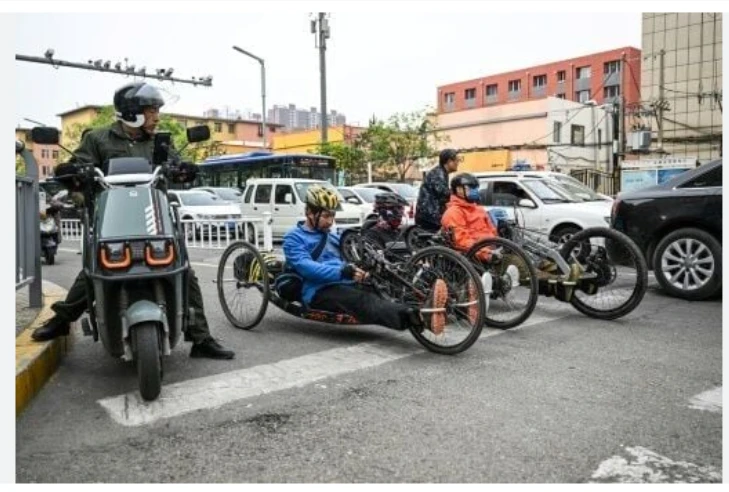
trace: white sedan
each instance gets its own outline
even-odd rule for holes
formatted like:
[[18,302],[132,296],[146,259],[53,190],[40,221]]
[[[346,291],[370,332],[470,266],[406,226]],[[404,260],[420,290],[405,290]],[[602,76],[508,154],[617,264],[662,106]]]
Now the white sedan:
[[196,236],[209,233],[212,229],[212,234],[216,234],[218,228],[225,228],[229,231],[236,229],[237,220],[241,219],[240,205],[228,203],[205,191],[193,191],[169,190],[168,195],[171,203],[180,203],[179,214],[182,221],[192,221],[193,227],[189,226],[186,227],[188,238],[192,238],[193,232]]
[[348,203],[358,206],[364,214],[364,217],[367,217],[373,213],[375,197],[384,191],[377,189],[354,186],[352,187],[341,187],[337,188],[340,193]]
[[511,220],[516,220],[519,225],[531,230],[545,235],[555,242],[563,243],[576,233],[589,227],[610,227],[611,202],[602,200],[586,202],[552,180],[527,177],[501,177],[478,177],[480,185],[481,203],[487,210],[498,208],[503,209]]

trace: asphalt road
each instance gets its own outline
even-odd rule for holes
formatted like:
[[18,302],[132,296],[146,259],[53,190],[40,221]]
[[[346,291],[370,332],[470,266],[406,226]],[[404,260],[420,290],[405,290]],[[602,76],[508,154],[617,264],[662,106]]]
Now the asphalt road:
[[[722,414],[720,393],[722,353],[721,300],[693,303],[663,296],[654,280],[641,306],[622,320],[607,322],[587,318],[565,304],[543,297],[527,326],[505,332],[490,330],[469,351],[457,356],[441,356],[424,351],[411,336],[376,327],[341,327],[298,320],[271,306],[260,326],[251,331],[235,330],[223,316],[212,281],[219,251],[192,253],[213,334],[238,354],[233,361],[190,359],[188,344],[180,344],[166,361],[163,396],[186,390],[201,409],[182,412],[173,405],[165,408],[174,415],[137,425],[116,421],[102,403],[136,390],[135,367],[109,357],[100,345],[81,335],[62,367],[16,422],[16,469],[18,482],[508,482],[721,482],[722,462]],[[62,250],[54,266],[43,268],[43,277],[68,289],[80,267],[80,256]],[[229,398],[233,376],[262,386],[258,394]]]

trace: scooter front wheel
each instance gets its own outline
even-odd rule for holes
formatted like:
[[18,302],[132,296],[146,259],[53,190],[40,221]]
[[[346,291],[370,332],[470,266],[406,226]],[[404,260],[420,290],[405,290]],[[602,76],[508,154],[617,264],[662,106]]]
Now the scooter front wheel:
[[140,393],[143,399],[149,401],[155,400],[159,395],[161,391],[162,369],[159,346],[159,338],[157,325],[151,322],[147,322],[134,327],[132,331],[132,341],[136,360],[138,381]]

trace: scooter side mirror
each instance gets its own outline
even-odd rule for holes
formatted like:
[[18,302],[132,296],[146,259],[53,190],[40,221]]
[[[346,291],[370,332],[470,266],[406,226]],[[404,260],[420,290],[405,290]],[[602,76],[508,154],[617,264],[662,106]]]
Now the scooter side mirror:
[[188,142],[191,143],[201,142],[210,139],[210,128],[206,125],[197,126],[191,127],[186,130],[186,134]]
[[38,144],[49,145],[58,145],[60,141],[60,133],[58,129],[51,127],[36,127],[31,130],[31,141]]

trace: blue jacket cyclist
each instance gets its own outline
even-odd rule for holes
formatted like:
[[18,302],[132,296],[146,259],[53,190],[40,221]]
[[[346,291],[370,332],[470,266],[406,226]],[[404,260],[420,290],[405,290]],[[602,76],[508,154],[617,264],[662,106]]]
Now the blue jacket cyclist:
[[[364,270],[343,261],[340,252],[339,236],[330,232],[340,200],[335,191],[324,186],[312,185],[307,189],[305,201],[306,220],[300,222],[285,235],[283,246],[287,266],[291,267],[303,278],[302,301],[309,308],[332,312],[349,314],[363,324],[379,325],[398,330],[404,330],[410,327],[427,328],[437,334],[443,331],[445,324],[445,313],[436,313],[427,317],[429,322],[424,322],[419,310],[384,299],[361,283],[369,276]],[[447,287],[441,279],[435,283],[430,304],[446,303]],[[324,241],[323,250],[320,245]]]

